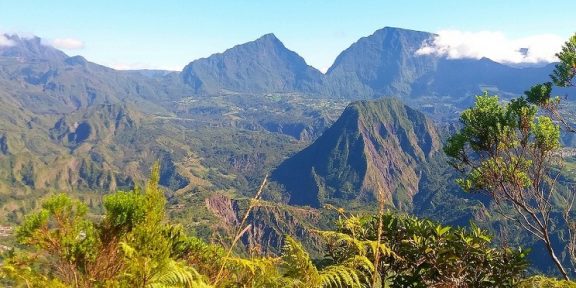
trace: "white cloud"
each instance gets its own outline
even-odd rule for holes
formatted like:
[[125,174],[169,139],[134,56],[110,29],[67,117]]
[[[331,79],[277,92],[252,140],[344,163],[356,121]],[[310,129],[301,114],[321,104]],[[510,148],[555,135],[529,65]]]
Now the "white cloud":
[[71,38],[56,38],[58,39],[53,39],[44,41],[43,40],[44,44],[49,45],[53,47],[58,49],[73,50],[79,50],[84,48],[84,42],[80,40]]
[[2,34],[0,34],[0,47],[5,46],[13,46],[15,44],[14,41],[11,40],[6,37],[6,35]]
[[565,39],[557,35],[547,34],[537,35],[513,39],[498,31],[490,31],[470,32],[454,30],[444,30],[438,32],[436,37],[428,43],[424,43],[420,49],[416,51],[416,55],[434,55],[446,57],[449,59],[471,58],[478,59],[485,57],[497,62],[514,64],[529,63],[547,63],[557,61],[555,53],[559,52]]

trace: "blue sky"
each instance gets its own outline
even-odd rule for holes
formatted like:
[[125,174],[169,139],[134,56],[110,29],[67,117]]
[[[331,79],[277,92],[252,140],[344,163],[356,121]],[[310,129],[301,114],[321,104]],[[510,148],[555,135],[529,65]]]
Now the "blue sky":
[[[304,57],[309,64],[323,70],[330,66],[337,55],[358,39],[386,26],[391,26],[432,32],[449,31],[439,43],[449,50],[435,49],[449,55],[482,54],[484,49],[497,49],[481,43],[489,41],[508,41],[510,48],[528,43],[552,42],[567,38],[576,31],[576,1],[563,0],[533,1],[528,0],[520,1],[359,1],[319,0],[215,1],[144,1],[121,0],[71,1],[17,1],[0,0],[0,32],[36,35],[71,55],[82,55],[94,62],[118,68],[157,68],[179,70],[190,61],[219,52],[238,44],[253,40],[264,34],[272,32],[289,48]],[[493,57],[507,61],[514,56],[504,51],[493,51]],[[533,50],[555,49],[557,43]],[[478,42],[471,49],[467,44],[474,41]]]

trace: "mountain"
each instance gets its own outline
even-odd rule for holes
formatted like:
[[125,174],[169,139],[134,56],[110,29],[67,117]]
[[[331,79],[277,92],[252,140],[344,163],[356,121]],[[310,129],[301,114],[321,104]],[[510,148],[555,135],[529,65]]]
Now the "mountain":
[[375,32],[370,36],[362,38],[341,53],[327,72],[327,82],[336,89],[331,90],[345,97],[355,98],[359,96],[393,96],[410,95],[412,83],[422,75],[434,70],[438,57],[415,55],[417,50],[427,41],[433,38],[435,34],[396,28],[387,27]]
[[309,100],[299,95],[289,95],[256,97],[252,94],[237,94],[222,98],[190,96],[196,92],[182,80],[180,72],[158,71],[119,71],[93,63],[80,56],[69,57],[64,53],[47,45],[39,38],[23,38],[16,36],[8,36],[11,45],[0,47],[0,212],[4,224],[17,222],[27,209],[31,209],[44,194],[58,191],[75,194],[97,202],[101,194],[118,189],[126,189],[144,181],[153,162],[159,160],[162,168],[160,181],[173,201],[178,201],[174,195],[189,197],[197,190],[212,191],[223,190],[240,195],[252,192],[252,181],[256,182],[285,156],[300,149],[312,138],[317,137],[339,114],[346,102]]
[[350,99],[367,98],[377,98],[385,96],[398,97],[406,103],[440,118],[452,115],[472,103],[475,95],[480,95],[484,90],[488,90],[505,98],[518,96],[534,84],[547,80],[553,66],[518,68],[498,63],[486,58],[478,59],[454,59],[433,55],[420,55],[416,52],[425,44],[430,43],[437,35],[430,33],[390,27],[386,27],[375,32],[371,35],[360,39],[339,55],[325,75],[326,89],[334,96]]
[[[240,189],[240,194],[249,193],[250,186],[285,157],[311,143],[335,121],[350,99],[369,98],[396,93],[400,99],[433,115],[453,117],[460,108],[449,108],[458,102],[460,107],[481,87],[499,91],[520,90],[524,82],[537,80],[543,68],[511,68],[486,59],[449,60],[439,57],[415,55],[415,51],[434,34],[395,28],[385,28],[358,41],[340,55],[326,75],[307,65],[303,58],[288,49],[272,34],[191,63],[181,72],[155,71],[118,71],[91,62],[80,56],[68,57],[65,53],[44,44],[40,38],[5,35],[10,44],[0,47],[0,153],[7,171],[0,176],[4,191],[17,186],[21,189],[43,188],[51,189],[57,186],[41,184],[53,178],[41,176],[22,182],[20,168],[26,166],[17,159],[30,160],[43,168],[56,160],[50,154],[65,155],[112,174],[124,179],[141,180],[152,158],[163,160],[171,172],[166,172],[166,185],[176,190],[193,187],[193,183],[220,183],[221,188]],[[113,187],[113,181],[100,181],[89,177],[81,181],[72,180],[58,186],[70,190],[101,189],[106,192]],[[377,177],[368,172],[371,178],[364,184],[349,178],[350,187],[362,189],[362,195],[370,195]],[[101,128],[103,124],[116,126],[118,115],[132,115],[129,119],[141,119],[120,125],[118,129]],[[415,185],[405,185],[406,195],[414,193]],[[398,159],[398,165],[422,158]],[[63,164],[59,173],[65,175],[69,169]],[[204,167],[217,167],[206,174]],[[221,94],[226,92],[226,97],[207,97]],[[109,111],[98,117],[98,111]],[[506,77],[518,79],[506,82]],[[132,152],[137,147],[140,154]]]
[[287,49],[279,39],[273,34],[267,34],[254,41],[239,45],[218,54],[191,62],[183,70],[181,76],[184,82],[194,88],[197,93],[216,94],[226,91],[259,93],[268,92],[313,92],[319,89],[322,83],[322,73],[314,68],[306,64],[305,60],[293,51]]
[[20,61],[28,61],[32,60],[39,61],[61,61],[69,57],[61,51],[50,46],[44,45],[39,37],[22,38],[16,34],[10,35],[5,33],[3,37],[9,41],[9,45],[0,45],[0,57],[5,58],[13,58]]
[[403,104],[395,99],[385,98],[377,101],[362,101],[354,102],[347,107],[337,121],[310,146],[282,163],[272,174],[272,179],[283,185],[289,195],[289,204],[319,207],[324,204],[351,201],[358,201],[364,203],[374,203],[378,193],[382,192],[386,201],[398,207],[411,206],[413,197],[418,193],[426,164],[434,160],[441,152],[440,136],[433,123],[421,113]]
[[119,71],[90,62],[80,56],[69,57],[61,51],[43,44],[41,38],[21,38],[17,36],[8,36],[14,45],[0,47],[0,84],[5,94],[4,99],[11,98],[11,102],[17,103],[24,109],[39,114],[50,114],[67,113],[106,103],[118,103],[127,101],[138,104],[141,109],[163,110],[158,104],[168,101],[172,97],[182,97],[182,93],[169,93],[169,89],[158,79],[152,79],[141,74]]

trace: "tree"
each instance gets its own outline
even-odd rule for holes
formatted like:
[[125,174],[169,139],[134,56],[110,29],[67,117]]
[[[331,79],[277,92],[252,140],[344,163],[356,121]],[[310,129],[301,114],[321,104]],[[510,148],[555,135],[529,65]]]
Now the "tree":
[[557,176],[552,175],[554,162],[558,157],[556,153],[560,145],[560,130],[547,115],[536,117],[536,107],[530,104],[523,98],[512,100],[508,105],[500,104],[497,96],[490,96],[486,93],[482,96],[478,96],[474,107],[465,110],[460,117],[462,128],[448,140],[444,150],[451,159],[451,164],[465,176],[457,180],[459,185],[466,191],[483,193],[491,197],[503,215],[519,224],[527,231],[545,243],[548,253],[562,275],[568,279],[567,272],[558,258],[554,249],[551,238],[552,214],[554,208],[552,197],[556,194]]
[[[477,97],[475,106],[464,111],[460,116],[461,130],[448,139],[444,150],[451,159],[450,163],[463,174],[463,178],[458,179],[458,184],[466,191],[483,193],[489,195],[505,217],[517,223],[525,230],[544,242],[550,257],[564,278],[568,280],[568,273],[559,259],[551,240],[554,213],[564,215],[563,220],[569,235],[568,251],[573,262],[576,254],[576,239],[573,232],[574,224],[571,215],[571,209],[574,199],[574,195],[564,195],[558,192],[558,168],[563,160],[559,157],[560,141],[560,126],[554,123],[553,118],[570,131],[576,131],[560,112],[560,97],[551,97],[553,85],[560,87],[574,87],[572,80],[576,74],[576,34],[565,43],[558,57],[560,61],[551,76],[552,82],[535,85],[522,97],[515,99],[505,105],[500,103],[497,96],[484,95]],[[548,116],[537,116],[538,106],[548,113]]]
[[79,201],[75,200],[64,194],[60,194],[47,198],[44,202],[40,211],[28,215],[16,232],[17,239],[23,249],[12,252],[2,265],[1,276],[9,280],[8,285],[22,285],[34,287],[100,287],[104,286],[149,287],[207,287],[201,275],[183,261],[188,249],[189,240],[178,227],[166,222],[164,208],[166,201],[163,193],[158,186],[159,167],[155,164],[151,177],[143,191],[137,188],[129,192],[117,192],[106,196],[104,200],[105,216],[101,221],[94,221],[87,216],[87,206]]
[[[570,132],[576,132],[576,128],[573,123],[566,120],[561,110],[561,96],[552,97],[553,87],[566,88],[575,87],[574,79],[576,76],[576,34],[574,34],[563,46],[561,51],[555,55],[560,61],[556,66],[551,76],[550,74],[551,81],[535,85],[525,92],[526,99],[530,102],[538,106],[548,113],[551,117],[560,122],[565,129]],[[566,94],[564,98],[569,97]]]

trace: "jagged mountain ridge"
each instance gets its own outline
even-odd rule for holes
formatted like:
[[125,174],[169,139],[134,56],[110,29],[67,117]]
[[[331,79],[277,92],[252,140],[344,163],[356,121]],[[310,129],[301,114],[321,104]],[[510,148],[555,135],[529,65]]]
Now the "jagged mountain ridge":
[[[342,52],[324,75],[306,64],[305,60],[285,47],[280,40],[272,34],[267,34],[256,40],[239,45],[206,58],[193,61],[185,67],[180,76],[185,84],[193,89],[197,95],[217,95],[235,93],[265,94],[270,93],[298,93],[325,98],[358,99],[371,99],[389,96],[396,97],[413,106],[439,118],[450,117],[456,112],[472,103],[474,96],[488,90],[505,98],[519,96],[529,87],[539,82],[545,81],[553,68],[553,64],[542,67],[513,67],[498,63],[486,58],[478,59],[450,59],[435,55],[420,55],[416,52],[424,45],[431,42],[436,35],[432,33],[389,27],[375,31],[372,35],[360,39]],[[438,107],[429,107],[432,102]]]
[[272,173],[272,178],[284,186],[289,196],[289,204],[319,207],[330,202],[347,201],[374,202],[378,197],[378,193],[383,193],[384,199],[398,207],[411,205],[412,199],[419,190],[419,185],[425,164],[435,158],[441,150],[440,137],[433,123],[421,113],[406,106],[396,99],[386,98],[375,101],[362,101],[354,102],[348,106],[337,121],[319,138],[307,148],[285,161]]
[[362,38],[340,53],[333,64],[328,70],[326,74],[327,81],[331,84],[340,86],[338,90],[332,92],[351,98],[355,98],[359,92],[365,95],[359,95],[371,98],[375,96],[399,96],[410,95],[411,91],[410,84],[422,75],[433,71],[436,67],[437,57],[415,55],[416,51],[427,41],[431,40],[435,35],[431,33],[388,27],[376,31],[372,35]]
[[485,89],[505,97],[522,95],[525,90],[535,84],[546,80],[553,68],[553,64],[542,67],[531,67],[521,68],[508,66],[486,58],[478,59],[448,59],[444,57],[432,55],[420,55],[416,52],[426,43],[430,43],[437,34],[398,28],[386,27],[375,32],[371,35],[360,39],[339,55],[326,74],[329,89],[335,95],[352,99],[359,98],[372,98],[386,96],[400,97],[403,101],[417,107],[433,103],[454,105],[460,108],[468,106],[473,100],[473,96],[481,94]]

